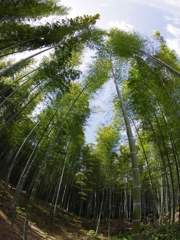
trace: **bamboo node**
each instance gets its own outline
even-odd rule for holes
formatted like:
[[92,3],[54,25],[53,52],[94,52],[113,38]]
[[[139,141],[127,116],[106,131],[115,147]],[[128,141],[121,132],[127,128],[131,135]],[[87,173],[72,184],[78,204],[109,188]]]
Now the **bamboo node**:
[[139,172],[139,168],[134,168],[131,170],[135,171],[133,170],[138,170]]

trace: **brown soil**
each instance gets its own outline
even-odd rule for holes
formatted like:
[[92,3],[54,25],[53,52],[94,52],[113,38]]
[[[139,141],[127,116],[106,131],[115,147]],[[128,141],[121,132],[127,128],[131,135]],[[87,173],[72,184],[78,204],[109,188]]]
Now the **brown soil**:
[[[44,202],[40,201],[35,201],[32,208],[29,225],[28,232],[28,240],[64,240],[69,239],[73,240],[77,239],[81,240],[96,239],[92,237],[94,236],[93,231],[90,230],[94,228],[93,220],[85,223],[82,218],[80,218],[71,213],[69,213],[61,209],[57,209],[56,220],[54,226],[49,218],[49,212],[50,206],[46,207]],[[9,208],[11,200],[13,196],[15,189],[10,186],[7,193],[3,190],[2,185],[0,185],[0,240],[23,240],[23,228],[26,208],[28,200],[26,194],[22,192],[17,211],[13,229],[10,228],[11,225],[12,213]],[[124,232],[124,230],[131,231],[131,224],[127,222],[126,223],[122,222],[121,223],[116,219],[112,221],[111,226],[112,226],[111,231],[114,234],[118,235]],[[102,221],[100,225],[99,230],[102,234],[98,234],[97,239],[108,239],[107,236],[108,222]]]

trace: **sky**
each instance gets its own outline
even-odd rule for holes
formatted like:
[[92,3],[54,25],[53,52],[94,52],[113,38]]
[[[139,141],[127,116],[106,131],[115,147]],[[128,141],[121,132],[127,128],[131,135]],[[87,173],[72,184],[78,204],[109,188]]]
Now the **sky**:
[[90,0],[61,0],[61,4],[72,7],[69,16],[72,17],[79,15],[87,14],[92,15],[99,13],[101,17],[97,22],[97,26],[104,29],[108,29],[112,27],[118,27],[124,30],[127,29],[133,29],[145,35],[151,36],[157,29],[164,36],[170,48],[175,49],[180,56],[180,0]]
[[[81,16],[85,14],[91,15],[100,14],[100,20],[97,21],[97,27],[104,29],[109,29],[113,27],[117,27],[123,30],[134,30],[145,36],[152,36],[155,31],[159,31],[166,41],[170,49],[175,49],[177,53],[180,57],[180,0],[90,0],[61,0],[61,4],[68,6],[72,8],[68,16],[69,17]],[[96,137],[95,130],[99,122],[108,122],[108,112],[111,105],[108,98],[106,98],[107,93],[113,96],[114,92],[114,89],[110,87],[112,85],[108,85],[108,87],[104,88],[104,93],[100,92],[100,98],[95,97],[99,99],[90,104],[93,105],[100,105],[103,109],[106,104],[106,112],[98,114],[94,113],[91,117],[88,123],[86,130],[86,142],[94,142]]]

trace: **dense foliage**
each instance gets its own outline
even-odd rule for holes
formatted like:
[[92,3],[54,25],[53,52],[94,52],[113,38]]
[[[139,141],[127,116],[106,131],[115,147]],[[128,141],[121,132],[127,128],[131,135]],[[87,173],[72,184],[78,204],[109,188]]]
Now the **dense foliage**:
[[[152,38],[156,46],[151,46],[149,39],[144,39],[136,32],[125,32],[118,29],[112,29],[108,32],[98,29],[94,26],[100,15],[77,17],[73,19],[64,18],[69,9],[52,0],[7,1],[3,0],[0,12],[0,75],[1,79],[0,86],[0,179],[4,183],[4,187],[8,192],[8,184],[14,185],[16,190],[10,206],[12,213],[12,228],[20,194],[22,190],[27,192],[29,197],[24,229],[24,239],[27,239],[28,222],[30,218],[32,202],[36,198],[52,204],[49,210],[49,217],[54,222],[56,218],[56,210],[57,206],[88,219],[94,219],[96,235],[99,230],[100,219],[108,221],[108,236],[111,237],[111,219],[133,219],[132,233],[132,239],[139,239],[140,221],[145,223],[158,221],[159,223],[179,221],[180,195],[180,176],[179,172],[180,164],[179,121],[180,114],[179,103],[180,80],[179,76],[180,64],[176,53],[168,48],[162,36],[157,32]],[[90,103],[99,89],[112,78],[118,95],[113,98],[112,121],[109,125],[102,125],[97,129],[96,143],[85,143],[85,127],[91,112]],[[92,62],[82,76],[81,67],[84,50],[92,49],[96,52]],[[54,16],[55,21],[48,22],[48,15]],[[124,140],[124,130],[128,131],[127,136]]]

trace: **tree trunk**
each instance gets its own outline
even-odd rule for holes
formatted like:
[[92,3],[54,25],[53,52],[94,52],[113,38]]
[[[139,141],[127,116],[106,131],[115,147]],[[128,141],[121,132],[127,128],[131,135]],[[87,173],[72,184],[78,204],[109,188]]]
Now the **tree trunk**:
[[130,152],[132,164],[133,178],[133,217],[132,236],[132,240],[137,240],[139,237],[140,231],[141,211],[141,199],[140,182],[140,178],[139,171],[138,162],[135,145],[129,120],[124,103],[121,96],[119,89],[114,72],[112,66],[112,73],[114,82],[118,96],[121,107],[123,114],[124,119],[126,127],[127,134],[130,148]]
[[55,222],[55,216],[57,205],[58,200],[61,187],[63,177],[65,168],[66,166],[67,159],[70,145],[72,137],[71,138],[68,143],[65,157],[63,167],[61,174],[60,181],[59,179],[59,184],[56,198],[54,206],[53,215],[53,226]]
[[99,226],[101,218],[103,206],[104,196],[104,191],[103,189],[103,193],[101,202],[99,214],[97,223],[96,228],[95,235],[99,234],[98,233]]

